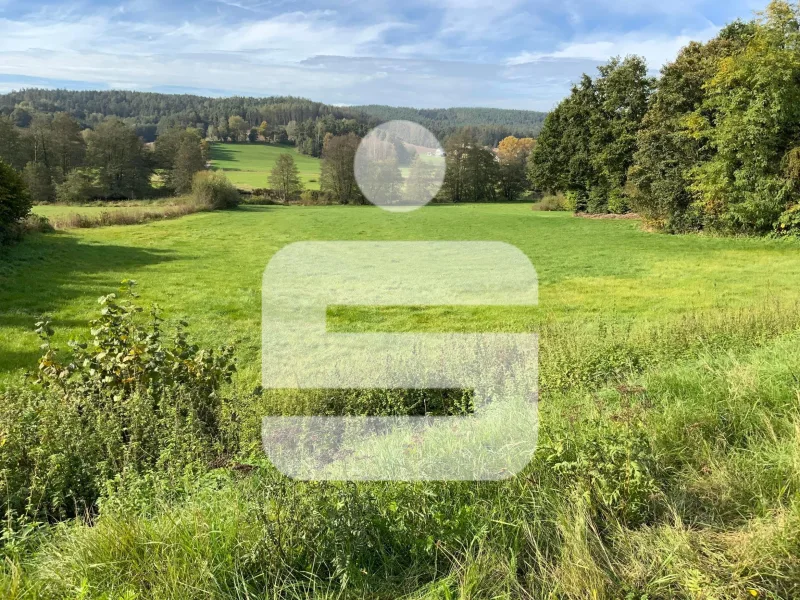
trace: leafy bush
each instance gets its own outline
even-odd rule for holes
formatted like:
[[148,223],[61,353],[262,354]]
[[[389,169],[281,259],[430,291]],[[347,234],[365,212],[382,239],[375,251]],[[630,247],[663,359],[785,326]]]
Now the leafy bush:
[[194,205],[206,207],[211,210],[230,209],[235,208],[240,202],[240,194],[233,184],[221,173],[210,171],[200,171],[193,177],[191,198]]
[[577,191],[572,190],[565,193],[565,208],[570,211],[577,212],[584,210],[586,205],[585,198]]
[[607,207],[608,212],[615,214],[626,214],[630,209],[627,197],[626,197],[622,191],[618,189],[614,189],[609,193]]
[[586,206],[586,212],[593,214],[603,214],[609,212],[608,205],[609,199],[607,190],[602,187],[595,187],[590,191]]
[[47,321],[39,322],[37,331],[43,342],[36,385],[26,389],[12,388],[0,394],[0,473],[3,483],[0,500],[12,516],[39,519],[58,519],[79,515],[92,508],[108,483],[116,478],[143,474],[156,467],[162,471],[180,470],[198,461],[206,461],[222,450],[221,413],[224,400],[221,389],[235,371],[231,349],[205,350],[189,343],[182,321],[171,339],[162,334],[162,319],[154,307],[147,325],[142,324],[138,316],[143,310],[130,300],[118,301],[115,293],[100,298],[100,317],[91,322],[91,342],[72,342],[65,357],[51,345],[52,329]]
[[66,204],[79,204],[91,199],[98,194],[96,182],[96,178],[89,170],[77,169],[68,174],[63,183],[56,186],[56,198],[58,202]]
[[29,214],[32,206],[31,199],[23,179],[12,167],[0,160],[0,245],[14,241],[19,234],[18,223]]
[[797,204],[786,210],[780,217],[776,229],[779,234],[786,235],[793,235],[800,236],[800,204]]

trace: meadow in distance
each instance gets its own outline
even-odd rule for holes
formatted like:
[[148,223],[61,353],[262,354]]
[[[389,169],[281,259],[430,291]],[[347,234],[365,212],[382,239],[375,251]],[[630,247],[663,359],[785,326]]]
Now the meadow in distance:
[[[800,95],[800,8],[773,1],[764,16],[730,24],[708,43],[690,44],[654,79],[638,56],[611,60],[548,114],[486,109],[421,110],[378,106],[336,107],[295,98],[208,98],[113,91],[33,90],[0,95],[0,205],[5,209],[0,251],[0,598],[124,600],[297,598],[735,600],[800,598],[800,171],[800,114],[793,103]],[[538,386],[538,447],[522,473],[496,481],[297,481],[280,474],[265,456],[260,427],[264,416],[470,416],[471,390],[341,389],[262,389],[261,365],[271,357],[261,338],[263,272],[279,249],[301,241],[498,241],[521,249],[539,274],[537,306],[329,306],[326,315],[328,332],[538,332],[540,339]],[[444,185],[432,203],[411,213],[392,213],[369,204],[354,184],[352,163],[359,141],[380,119],[420,120],[442,140],[447,168]],[[424,168],[426,157],[387,137],[392,174]],[[281,173],[289,184],[274,190]]]

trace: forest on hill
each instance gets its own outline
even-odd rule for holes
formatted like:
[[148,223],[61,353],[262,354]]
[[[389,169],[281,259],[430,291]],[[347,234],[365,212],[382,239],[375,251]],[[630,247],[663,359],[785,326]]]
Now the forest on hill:
[[457,129],[467,127],[473,127],[483,130],[488,135],[494,134],[491,140],[485,142],[485,145],[495,146],[504,138],[510,135],[518,137],[537,137],[548,113],[526,110],[463,107],[453,108],[419,109],[408,107],[396,107],[384,105],[364,105],[350,107],[351,110],[365,113],[383,122],[393,120],[406,120],[418,123],[441,137],[444,131],[448,134]]
[[[58,89],[27,89],[0,95],[0,116],[10,116],[18,127],[27,127],[35,114],[52,114],[66,112],[88,128],[92,128],[108,117],[118,117],[134,128],[145,141],[152,143],[160,133],[171,129],[191,127],[210,137],[224,137],[230,118],[236,116],[242,118],[248,132],[266,122],[271,128],[290,127],[296,130],[309,132],[312,139],[322,126],[326,132],[363,134],[381,122],[396,119],[412,120],[428,128],[444,143],[448,137],[461,128],[470,127],[482,144],[494,146],[506,136],[531,137],[538,133],[547,114],[533,111],[478,108],[420,109],[379,106],[339,107],[292,96],[214,98],[185,94],[167,94],[118,90],[92,91],[74,91]],[[318,155],[320,144],[311,143],[306,154]]]

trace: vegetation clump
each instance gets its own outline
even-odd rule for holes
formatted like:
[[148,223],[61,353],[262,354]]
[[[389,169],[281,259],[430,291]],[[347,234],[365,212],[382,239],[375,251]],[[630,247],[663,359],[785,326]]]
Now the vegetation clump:
[[30,213],[32,202],[23,178],[9,165],[0,160],[0,245],[11,243],[18,238],[20,224]]
[[223,210],[236,208],[239,204],[241,199],[238,191],[235,187],[222,173],[207,171],[195,173],[192,184],[191,201],[195,206],[212,210]]
[[[222,390],[235,371],[231,348],[207,350],[191,344],[181,321],[172,336],[166,336],[158,309],[154,308],[146,320],[132,298],[120,299],[112,293],[99,299],[100,316],[91,322],[91,338],[87,341],[72,341],[64,355],[51,344],[52,329],[48,320],[37,323],[43,349],[33,387],[8,389],[0,394],[0,427],[3,437],[0,446],[0,470],[4,482],[0,493],[7,518],[14,520],[51,520],[79,516],[97,509],[96,503],[111,481],[147,474],[154,469],[176,473],[194,463],[208,461],[225,449],[220,424],[226,399]],[[125,282],[131,291],[135,282]]]

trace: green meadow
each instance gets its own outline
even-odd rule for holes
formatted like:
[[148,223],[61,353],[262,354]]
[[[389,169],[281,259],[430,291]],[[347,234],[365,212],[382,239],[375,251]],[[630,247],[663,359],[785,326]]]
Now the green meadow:
[[[158,304],[172,317],[189,316],[203,343],[242,342],[248,361],[259,361],[260,284],[262,273],[272,254],[288,243],[309,240],[496,240],[511,243],[526,253],[539,273],[540,305],[532,309],[455,309],[447,307],[332,310],[331,322],[335,327],[350,320],[352,329],[382,327],[392,330],[529,330],[542,321],[553,319],[587,325],[593,321],[662,321],[699,311],[755,307],[776,301],[792,303],[800,299],[799,247],[796,243],[774,240],[655,235],[641,231],[637,222],[573,218],[570,214],[532,211],[526,204],[430,206],[409,214],[392,214],[373,207],[245,207],[229,212],[199,214],[168,222],[64,232],[32,238],[8,251],[0,270],[0,368],[4,372],[33,365],[36,346],[32,325],[41,314],[51,315],[62,340],[79,332],[94,310],[93,299],[100,294],[116,290],[122,278],[136,279],[143,299]],[[47,215],[65,210],[98,211],[102,208],[37,207],[37,212]]]
[[[192,341],[203,348],[232,344],[239,372],[223,390],[217,423],[226,446],[210,458],[179,469],[171,462],[188,448],[179,436],[166,448],[166,461],[142,473],[131,470],[108,482],[97,513],[53,526],[26,522],[10,525],[0,573],[0,596],[15,599],[50,598],[401,598],[443,600],[455,598],[684,599],[796,598],[800,593],[800,247],[798,241],[647,233],[633,220],[581,219],[567,213],[534,211],[522,204],[432,205],[411,213],[389,213],[374,207],[247,207],[144,224],[33,235],[3,252],[0,273],[0,388],[34,367],[41,352],[32,324],[43,314],[51,317],[56,347],[88,335],[87,321],[99,315],[98,296],[118,290],[123,279],[135,279],[141,307],[161,306],[167,331],[185,317]],[[338,331],[536,331],[540,333],[539,442],[535,457],[521,474],[499,482],[299,482],[280,476],[264,457],[258,434],[262,416],[270,414],[404,414],[409,398],[392,391],[302,393],[260,390],[262,273],[273,254],[289,243],[309,240],[488,240],[512,243],[528,256],[539,274],[540,300],[538,307],[329,307],[327,328]],[[39,464],[21,440],[7,444],[2,438],[0,456],[12,464]],[[35,423],[25,395],[11,396],[8,413]],[[61,444],[61,436],[37,433],[48,446]],[[59,451],[46,468],[62,473]],[[67,448],[81,439],[66,436]]]
[[292,146],[257,143],[212,143],[211,148],[211,163],[213,169],[223,170],[232,183],[244,189],[268,188],[268,177],[279,155],[287,152],[292,155],[298,168],[301,181],[307,189],[318,190],[320,184],[321,160],[301,154]]

